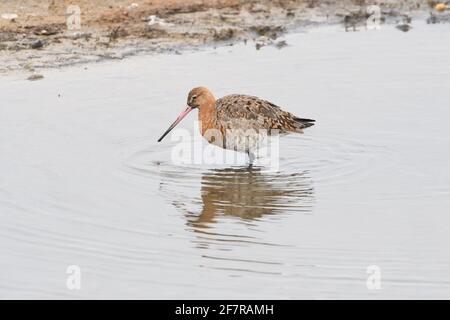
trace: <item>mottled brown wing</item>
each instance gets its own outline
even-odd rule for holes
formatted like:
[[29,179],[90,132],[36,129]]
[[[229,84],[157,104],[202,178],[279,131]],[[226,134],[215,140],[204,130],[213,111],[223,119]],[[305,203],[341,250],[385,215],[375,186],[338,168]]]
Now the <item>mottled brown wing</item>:
[[288,112],[282,110],[277,106],[270,102],[256,97],[244,95],[228,95],[216,101],[217,114],[220,125],[228,129],[269,129],[267,130],[278,129],[281,133],[294,132],[302,132],[302,129],[306,128],[314,124],[314,120],[299,118]]

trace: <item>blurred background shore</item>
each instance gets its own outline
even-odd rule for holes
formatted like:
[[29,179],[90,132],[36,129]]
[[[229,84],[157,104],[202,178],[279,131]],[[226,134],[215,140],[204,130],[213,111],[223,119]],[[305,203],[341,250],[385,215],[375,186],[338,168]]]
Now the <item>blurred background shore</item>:
[[401,31],[408,31],[411,20],[418,18],[428,19],[430,23],[447,22],[450,5],[443,2],[426,0],[385,1],[341,0],[318,1],[314,0],[243,1],[239,0],[113,0],[98,1],[78,0],[5,0],[0,3],[0,73],[7,73],[11,71],[33,71],[40,68],[57,67],[107,59],[122,59],[127,56],[145,52],[159,53],[164,52],[180,53],[187,48],[191,49],[204,45],[230,45],[242,41],[252,43],[257,50],[266,45],[273,45],[281,48],[287,44],[279,38],[286,32],[323,24],[337,24],[347,31],[357,31],[364,28],[370,13],[367,8],[373,5],[379,6],[381,17],[380,23],[394,23],[402,26]]

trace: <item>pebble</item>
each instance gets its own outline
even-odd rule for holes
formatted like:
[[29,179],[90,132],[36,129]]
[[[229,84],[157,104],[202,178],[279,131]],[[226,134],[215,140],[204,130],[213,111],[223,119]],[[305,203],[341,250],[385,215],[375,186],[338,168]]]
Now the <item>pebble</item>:
[[40,40],[36,40],[34,41],[30,44],[30,45],[32,49],[36,49],[44,47],[43,46],[43,42]]
[[32,81],[40,80],[44,78],[44,76],[40,74],[33,74],[31,75],[26,79]]

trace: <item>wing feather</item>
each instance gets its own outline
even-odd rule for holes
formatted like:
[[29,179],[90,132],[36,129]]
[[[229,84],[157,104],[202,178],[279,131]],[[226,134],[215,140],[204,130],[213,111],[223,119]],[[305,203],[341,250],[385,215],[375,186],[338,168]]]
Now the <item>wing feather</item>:
[[284,111],[278,106],[270,102],[253,96],[243,95],[229,95],[216,100],[216,107],[219,124],[227,129],[253,129],[257,130],[264,129],[270,130],[277,129],[282,133],[293,132],[302,132],[302,129],[312,126],[315,120],[310,119],[300,118],[288,112]]

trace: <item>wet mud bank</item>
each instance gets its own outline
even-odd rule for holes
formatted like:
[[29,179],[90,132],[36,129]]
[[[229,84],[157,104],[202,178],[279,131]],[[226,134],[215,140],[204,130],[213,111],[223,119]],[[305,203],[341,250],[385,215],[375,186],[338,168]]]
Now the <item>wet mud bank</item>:
[[113,59],[120,59],[141,53],[169,53],[180,54],[187,49],[195,49],[206,45],[215,46],[232,45],[238,42],[250,43],[257,49],[267,46],[275,46],[280,49],[289,44],[282,38],[285,33],[325,24],[339,24],[347,31],[356,31],[367,28],[367,21],[396,24],[401,31],[410,31],[412,19],[426,19],[430,24],[449,21],[450,7],[435,1],[376,1],[379,11],[379,20],[371,19],[376,12],[370,10],[371,2],[360,0],[325,1],[305,0],[251,1],[231,0],[201,1],[180,1],[176,0],[160,1],[136,0],[132,1],[118,0],[104,1],[100,4],[85,0],[40,1],[34,0],[21,1],[19,6],[15,1],[8,0],[0,3],[0,74],[15,71],[24,71],[30,75],[30,80],[37,80],[36,73],[40,69]]

